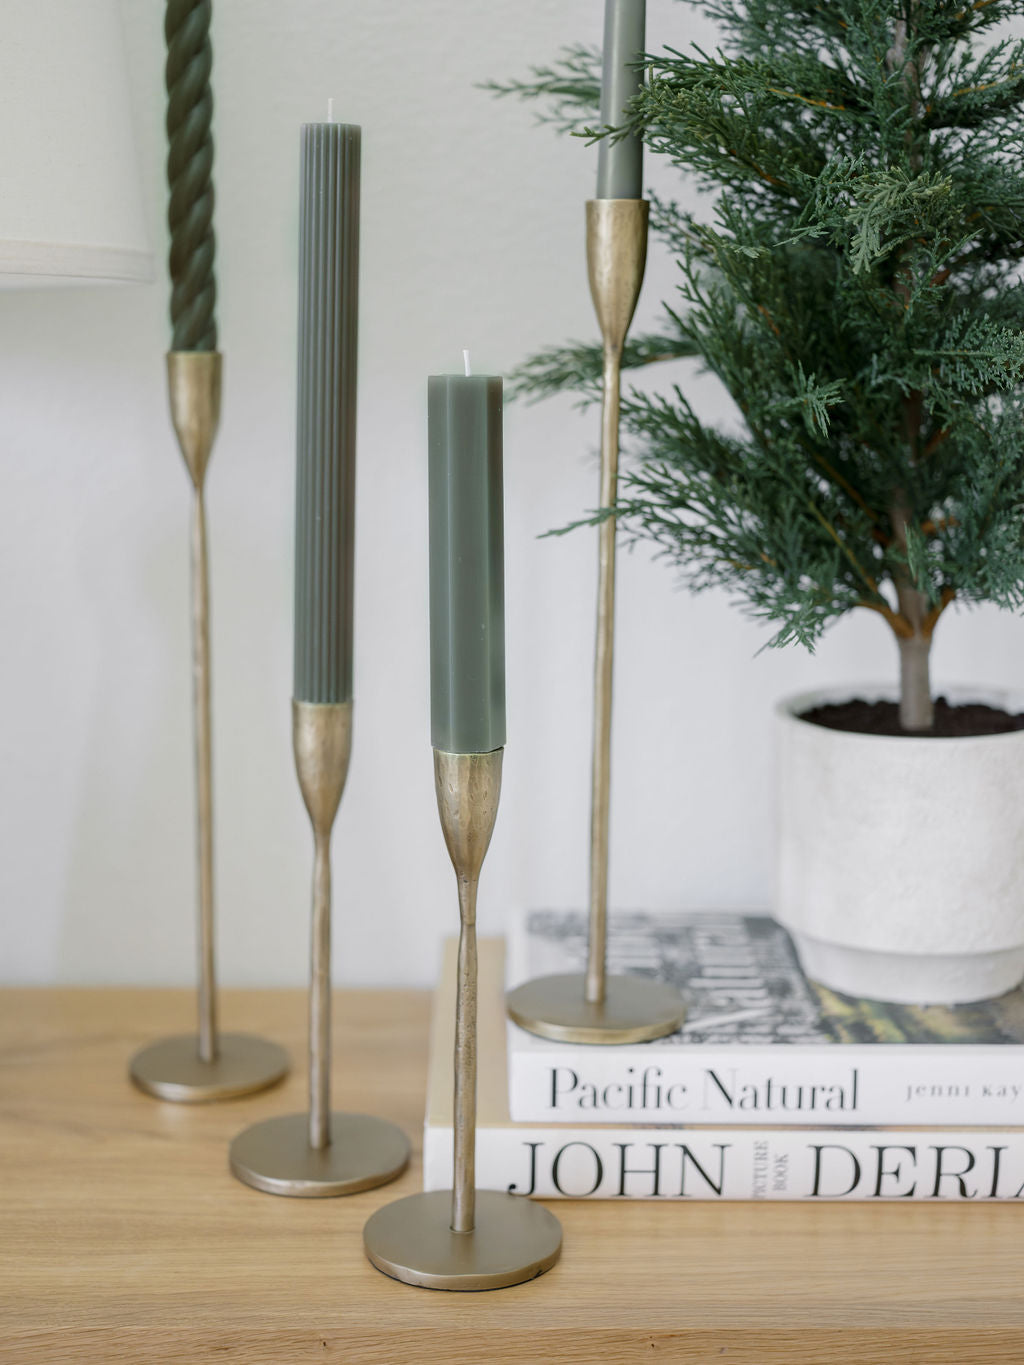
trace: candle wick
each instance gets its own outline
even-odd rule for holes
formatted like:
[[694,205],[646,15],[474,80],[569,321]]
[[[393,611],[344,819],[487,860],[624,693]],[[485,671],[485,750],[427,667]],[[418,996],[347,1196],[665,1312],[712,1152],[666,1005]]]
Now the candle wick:
[[327,120],[332,123],[334,122],[333,107],[334,102],[333,98],[328,98],[328,109]]
[[471,376],[470,358],[468,350],[464,349],[463,353],[465,373],[466,378]]

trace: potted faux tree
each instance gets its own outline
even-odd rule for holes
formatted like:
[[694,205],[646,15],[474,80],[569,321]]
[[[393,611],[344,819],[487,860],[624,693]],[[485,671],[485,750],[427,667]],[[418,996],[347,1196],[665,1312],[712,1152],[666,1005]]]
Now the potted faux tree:
[[[798,697],[780,706],[780,851],[776,909],[815,978],[848,993],[898,1000],[962,1002],[1007,990],[1024,976],[1024,731],[1015,698],[981,694],[934,699],[928,664],[934,632],[951,604],[1024,604],[1024,294],[1018,277],[1024,251],[1024,44],[992,30],[1024,9],[1018,0],[710,0],[701,7],[722,25],[722,49],[652,56],[628,126],[714,198],[700,215],[656,201],[652,229],[680,260],[680,297],[666,304],[664,328],[631,344],[627,365],[697,355],[732,395],[741,420],[726,428],[700,420],[679,389],[626,396],[622,416],[635,455],[617,512],[626,530],[653,542],[693,588],[724,587],[749,611],[777,627],[772,643],[813,645],[827,627],[852,610],[870,610],[892,631],[900,681],[889,692]],[[597,92],[594,55],[581,50],[505,89],[553,98],[564,122],[598,137],[616,133],[585,126]],[[519,388],[537,394],[574,386],[596,394],[600,351],[582,344],[545,351],[522,367]]]

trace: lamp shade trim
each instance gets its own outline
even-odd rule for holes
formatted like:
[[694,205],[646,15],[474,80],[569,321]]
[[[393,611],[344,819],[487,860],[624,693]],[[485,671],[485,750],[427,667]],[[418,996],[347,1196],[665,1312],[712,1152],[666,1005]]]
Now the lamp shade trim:
[[152,253],[124,248],[65,243],[48,243],[0,240],[0,274],[21,276],[23,285],[35,279],[42,282],[66,279],[98,282],[148,283],[154,279],[154,264]]

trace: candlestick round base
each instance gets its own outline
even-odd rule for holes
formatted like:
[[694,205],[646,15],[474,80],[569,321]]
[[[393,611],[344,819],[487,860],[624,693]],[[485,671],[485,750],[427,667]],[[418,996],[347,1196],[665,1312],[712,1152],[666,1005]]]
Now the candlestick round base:
[[309,1117],[305,1113],[275,1117],[248,1127],[232,1141],[229,1152],[230,1169],[239,1180],[265,1193],[291,1197],[333,1197],[351,1194],[385,1184],[399,1176],[408,1164],[411,1146],[403,1131],[391,1122],[367,1115],[336,1112],[331,1113],[331,1142],[323,1149],[312,1148],[309,1139]]
[[585,979],[583,974],[563,974],[536,978],[521,985],[506,995],[506,1007],[510,1018],[525,1030],[548,1039],[576,1044],[617,1045],[647,1041],[675,1032],[683,1022],[686,1012],[685,1005],[676,991],[663,983],[635,975],[620,975],[607,977],[605,1001],[597,1005],[585,1001]]
[[475,1230],[458,1233],[451,1229],[452,1191],[433,1191],[410,1196],[381,1208],[369,1219],[364,1230],[364,1246],[368,1259],[380,1272],[413,1286],[454,1291],[483,1291],[516,1285],[538,1277],[557,1263],[563,1236],[559,1220],[544,1207],[522,1196],[486,1190],[476,1192]]
[[180,1103],[200,1103],[236,1098],[263,1090],[277,1083],[287,1074],[290,1064],[288,1053],[279,1045],[256,1036],[236,1033],[218,1034],[217,1057],[211,1062],[204,1062],[198,1055],[198,1040],[195,1034],[174,1036],[147,1046],[134,1056],[129,1067],[130,1080],[142,1091],[162,1100]]

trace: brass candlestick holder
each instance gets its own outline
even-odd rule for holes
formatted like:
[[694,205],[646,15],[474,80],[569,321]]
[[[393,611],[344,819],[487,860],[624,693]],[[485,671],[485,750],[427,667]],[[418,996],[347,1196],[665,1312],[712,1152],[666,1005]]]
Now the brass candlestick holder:
[[316,704],[293,700],[293,746],[298,780],[314,833],[311,974],[309,1028],[309,1113],[280,1116],[250,1126],[231,1142],[229,1158],[231,1171],[242,1181],[266,1193],[297,1197],[328,1197],[355,1193],[391,1181],[405,1169],[410,1155],[410,1143],[397,1125],[371,1116],[330,1111],[331,1028],[331,986],[330,979],[331,903],[330,837],[347,776],[351,746],[352,702]]
[[209,595],[204,484],[220,414],[222,356],[216,351],[172,351],[166,356],[171,417],[193,488],[191,550],[193,687],[198,861],[198,1033],[164,1039],[137,1052],[130,1065],[130,1078],[142,1090],[161,1099],[180,1102],[210,1101],[241,1096],[272,1086],[288,1072],[289,1058],[283,1047],[259,1037],[218,1031],[214,933]]
[[428,1288],[473,1291],[501,1288],[534,1279],[556,1263],[561,1249],[561,1224],[548,1210],[524,1197],[475,1188],[477,955],[476,910],[478,878],[494,827],[500,792],[503,749],[481,754],[454,754],[434,749],[435,788],[445,842],[457,875],[460,914],[455,1052],[453,1189],[415,1194],[386,1206],[372,1216],[364,1229],[364,1244],[370,1263],[386,1274],[405,1283]]
[[[585,974],[559,974],[528,981],[507,995],[508,1015],[521,1027],[540,1036],[571,1043],[618,1044],[645,1041],[674,1032],[685,1018],[685,1007],[676,992],[664,984],[637,976],[607,975],[607,902],[609,835],[611,717],[613,675],[616,520],[609,514],[599,525],[599,565],[595,661],[588,959]],[[596,199],[586,203],[588,278],[603,341],[603,387],[600,508],[613,509],[617,500],[621,364],[625,340],[637,303],[645,269],[649,204],[643,199]]]

